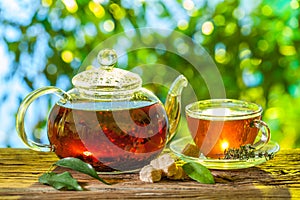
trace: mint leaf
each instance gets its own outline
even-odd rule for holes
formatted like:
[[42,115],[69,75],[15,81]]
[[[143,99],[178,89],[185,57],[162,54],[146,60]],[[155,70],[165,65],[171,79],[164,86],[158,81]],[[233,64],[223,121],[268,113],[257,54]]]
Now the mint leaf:
[[201,183],[208,184],[213,184],[215,183],[214,178],[209,170],[204,166],[196,162],[187,162],[189,163],[185,163],[182,167],[187,175],[194,180],[195,180]]
[[65,158],[64,158],[58,161],[53,165],[56,165],[62,167],[69,168],[74,170],[88,175],[108,185],[112,185],[111,184],[105,181],[101,178],[98,175],[96,171],[90,164],[86,163],[83,161],[77,158],[69,157]]
[[39,181],[40,183],[49,185],[53,187],[58,190],[65,188],[68,190],[73,190],[82,191],[83,189],[78,183],[76,179],[75,180],[69,172],[65,172],[60,174],[57,174],[53,172],[49,172],[51,173],[45,173],[41,176],[39,177]]

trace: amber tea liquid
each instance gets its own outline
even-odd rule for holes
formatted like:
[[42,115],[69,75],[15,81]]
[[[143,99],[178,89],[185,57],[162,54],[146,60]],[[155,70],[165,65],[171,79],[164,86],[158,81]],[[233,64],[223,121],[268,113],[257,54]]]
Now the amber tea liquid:
[[161,103],[146,102],[143,101],[139,102],[132,102],[124,104],[116,102],[108,102],[99,104],[95,103],[93,108],[88,108],[86,103],[72,103],[72,108],[67,105],[55,105],[50,114],[48,122],[48,134],[49,140],[54,149],[55,153],[60,157],[75,157],[91,164],[99,171],[111,171],[115,170],[122,171],[134,170],[140,168],[148,163],[160,154],[164,147],[166,142],[168,122],[166,120],[166,115]]
[[[249,144],[253,144],[258,133],[258,128],[253,126],[253,120],[260,119],[260,116],[250,117],[244,111],[234,110],[219,108],[209,109],[202,113],[204,117],[192,116],[187,116],[187,121],[189,129],[195,143],[200,149],[203,154],[208,157],[215,158],[220,158],[224,156],[224,150],[230,148],[238,148],[242,145]],[[205,117],[205,113],[206,112],[209,114],[213,113],[216,115],[220,114],[220,116],[215,117]],[[229,120],[225,117],[230,115],[241,116],[240,118],[237,117],[233,119]],[[222,119],[221,115],[225,115],[226,116]]]

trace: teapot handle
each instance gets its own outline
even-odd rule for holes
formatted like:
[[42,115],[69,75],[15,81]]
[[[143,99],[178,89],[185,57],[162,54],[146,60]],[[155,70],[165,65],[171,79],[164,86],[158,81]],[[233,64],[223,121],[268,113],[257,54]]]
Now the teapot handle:
[[42,144],[28,139],[25,129],[24,122],[25,115],[28,108],[31,103],[39,97],[48,94],[54,94],[63,99],[70,100],[71,98],[69,94],[59,88],[52,86],[46,86],[48,87],[43,87],[32,92],[28,95],[25,98],[21,103],[16,117],[16,129],[18,133],[19,136],[26,146],[27,146],[33,150],[40,151],[51,151],[53,150],[50,144]]

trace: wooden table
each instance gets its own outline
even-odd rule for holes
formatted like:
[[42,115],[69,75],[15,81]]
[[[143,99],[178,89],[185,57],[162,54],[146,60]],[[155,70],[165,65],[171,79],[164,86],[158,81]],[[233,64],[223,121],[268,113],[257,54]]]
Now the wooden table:
[[[212,170],[215,178],[216,184],[212,185],[201,184],[191,180],[181,181],[162,180],[161,182],[151,184],[142,182],[139,179],[138,174],[102,175],[100,176],[114,185],[106,185],[93,179],[86,175],[71,171],[72,175],[77,179],[86,191],[58,191],[49,186],[43,185],[38,182],[38,178],[42,173],[46,172],[53,163],[58,160],[54,153],[37,152],[26,149],[16,149],[4,148],[0,150],[0,199],[103,199],[115,199],[119,198],[130,199],[154,199],[167,198],[172,199],[182,197],[193,199],[197,197],[206,199],[255,198],[275,198],[300,199],[300,149],[296,149],[282,150],[276,154],[275,158],[259,166],[241,170],[232,170],[228,171]],[[59,172],[66,169],[56,168],[55,171]]]

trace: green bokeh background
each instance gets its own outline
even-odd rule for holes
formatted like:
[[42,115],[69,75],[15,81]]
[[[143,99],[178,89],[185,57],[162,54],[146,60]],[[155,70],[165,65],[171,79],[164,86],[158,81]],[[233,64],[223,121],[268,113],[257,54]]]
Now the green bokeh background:
[[[194,1],[190,0],[158,1],[127,0],[119,1],[57,0],[43,0],[34,6],[34,10],[28,22],[22,23],[15,19],[2,16],[1,23],[4,28],[2,32],[9,28],[20,31],[21,35],[15,39],[9,39],[8,33],[1,38],[7,46],[7,51],[13,54],[9,73],[1,80],[4,82],[18,77],[30,92],[44,85],[58,85],[57,81],[62,75],[71,78],[76,74],[86,56],[102,41],[116,34],[132,29],[136,29],[144,27],[166,28],[183,33],[194,40],[197,44],[202,45],[214,60],[222,76],[226,91],[227,97],[251,101],[262,105],[264,109],[263,118],[269,125],[272,133],[272,139],[278,142],[282,148],[293,148],[300,147],[300,80],[299,53],[300,49],[299,8],[299,1],[295,0],[288,1],[282,0],[240,1],[236,0],[214,1]],[[127,67],[144,64],[159,63],[172,66],[187,77],[200,100],[210,98],[207,89],[192,71],[188,70],[186,61],[168,53],[160,54],[155,51],[145,49],[128,56]],[[43,58],[45,62],[40,62],[38,73],[34,76],[24,72],[32,70],[30,64],[22,64],[25,55],[34,59]],[[164,101],[167,89],[153,87],[154,92]],[[36,115],[38,119],[34,127],[39,128],[45,126],[45,115]],[[48,50],[42,53],[38,47],[42,35]],[[37,84],[36,76],[43,76],[47,81],[43,84]],[[10,91],[0,97],[1,102],[6,101]],[[182,120],[181,132],[186,132],[185,120]],[[69,89],[73,86],[67,80],[64,89]],[[20,94],[17,100],[19,104],[25,96]],[[6,146],[14,147],[13,143]],[[51,108],[50,104],[44,106]]]

